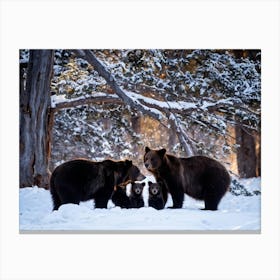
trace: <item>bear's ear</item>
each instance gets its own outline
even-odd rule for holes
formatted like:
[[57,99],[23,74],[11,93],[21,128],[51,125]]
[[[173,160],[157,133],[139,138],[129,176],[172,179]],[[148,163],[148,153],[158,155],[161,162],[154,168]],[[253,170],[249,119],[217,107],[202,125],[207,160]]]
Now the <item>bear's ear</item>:
[[130,160],[126,160],[125,163],[128,167],[132,166],[132,161]]
[[148,183],[149,187],[150,186],[153,184],[150,180]]
[[166,152],[166,149],[160,149],[162,150],[158,150],[158,152],[159,156],[163,158]]
[[140,184],[144,187],[145,186],[145,182],[143,182]]
[[149,147],[145,147],[145,152],[148,153],[151,149]]

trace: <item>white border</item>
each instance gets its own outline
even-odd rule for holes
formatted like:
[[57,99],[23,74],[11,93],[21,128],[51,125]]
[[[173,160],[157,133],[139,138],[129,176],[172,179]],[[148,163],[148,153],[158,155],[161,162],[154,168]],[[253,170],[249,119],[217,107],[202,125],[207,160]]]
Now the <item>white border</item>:
[[[1,210],[0,279],[194,279],[280,279],[279,264],[279,220],[279,139],[279,49],[279,2],[270,0],[256,1],[141,1],[69,1],[19,1],[7,0],[1,2],[1,91],[0,108],[1,120],[1,181],[0,204]],[[89,48],[158,48],[262,48],[262,234],[252,235],[199,235],[195,234],[179,235],[105,235],[89,234],[53,235],[19,234],[18,227],[18,48],[79,48]]]

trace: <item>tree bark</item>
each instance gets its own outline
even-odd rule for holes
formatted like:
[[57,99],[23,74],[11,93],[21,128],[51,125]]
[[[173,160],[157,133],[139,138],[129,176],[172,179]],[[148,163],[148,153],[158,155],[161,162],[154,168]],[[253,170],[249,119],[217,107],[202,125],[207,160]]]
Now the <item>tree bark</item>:
[[256,147],[254,136],[246,132],[242,127],[237,126],[235,127],[236,137],[236,143],[240,146],[237,150],[237,159],[239,176],[242,178],[247,178],[256,177],[257,164]]
[[257,138],[258,143],[257,152],[257,176],[261,176],[261,139],[260,134]]
[[[50,109],[50,88],[53,65],[53,50],[31,50],[30,55],[27,72],[26,87],[22,86],[20,88],[20,187],[26,187],[34,185],[41,187],[48,188],[49,182],[49,174],[48,166],[50,154],[51,130],[51,125],[53,121],[53,115]],[[22,85],[23,78],[20,74],[20,84]]]
[[171,113],[169,116],[169,121],[171,125],[173,131],[175,131],[179,140],[185,151],[187,157],[189,157],[193,156],[197,154],[197,152],[193,144],[190,139],[183,130],[181,126],[180,122],[176,117],[175,115]]
[[141,133],[141,117],[137,115],[138,116],[132,116],[131,119],[132,128],[134,132],[138,134]]

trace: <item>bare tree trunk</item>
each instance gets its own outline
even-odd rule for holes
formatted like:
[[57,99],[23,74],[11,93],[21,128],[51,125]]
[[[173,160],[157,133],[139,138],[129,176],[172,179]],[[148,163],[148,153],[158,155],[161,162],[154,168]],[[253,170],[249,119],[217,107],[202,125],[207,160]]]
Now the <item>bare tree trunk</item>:
[[177,143],[176,132],[172,126],[170,129],[170,132],[168,136],[169,137],[168,140],[168,144],[169,150],[172,150]]
[[[48,167],[50,152],[51,125],[53,121],[53,115],[50,111],[50,87],[53,65],[53,50],[31,50],[30,55],[27,73],[26,83],[26,87],[22,86],[20,88],[20,187],[25,187],[34,185],[38,185],[40,187],[48,188],[49,180],[49,172]],[[20,84],[23,85],[22,74]]]
[[132,116],[131,119],[132,128],[134,132],[138,134],[141,133],[141,117],[139,116]]
[[257,164],[256,147],[254,136],[249,134],[245,130],[240,127],[236,126],[235,130],[236,132],[236,143],[240,146],[237,150],[237,155],[238,171],[241,178],[245,178],[256,177]]
[[261,138],[259,135],[258,140],[257,155],[257,176],[261,176]]

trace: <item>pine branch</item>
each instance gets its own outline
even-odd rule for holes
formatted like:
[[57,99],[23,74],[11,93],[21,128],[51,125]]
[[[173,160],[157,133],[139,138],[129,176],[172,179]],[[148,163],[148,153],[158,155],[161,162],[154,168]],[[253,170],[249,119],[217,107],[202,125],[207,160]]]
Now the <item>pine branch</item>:
[[55,96],[52,96],[52,100],[51,105],[53,111],[57,111],[62,109],[75,107],[78,106],[94,103],[104,103],[119,104],[123,104],[123,102],[117,95],[113,94],[101,93],[96,93],[98,94],[87,95],[80,97],[72,99],[68,99],[62,98],[60,99]]
[[159,121],[163,120],[164,116],[159,110],[143,105],[139,100],[132,98],[128,95],[127,95],[125,91],[117,82],[115,78],[106,68],[95,56],[92,51],[88,50],[73,50],[71,51],[77,55],[75,56],[77,56],[84,59],[90,64],[94,67],[94,68],[99,74],[101,76],[105,79],[107,83],[113,90],[124,102],[126,104],[130,106],[137,111],[139,111]]

